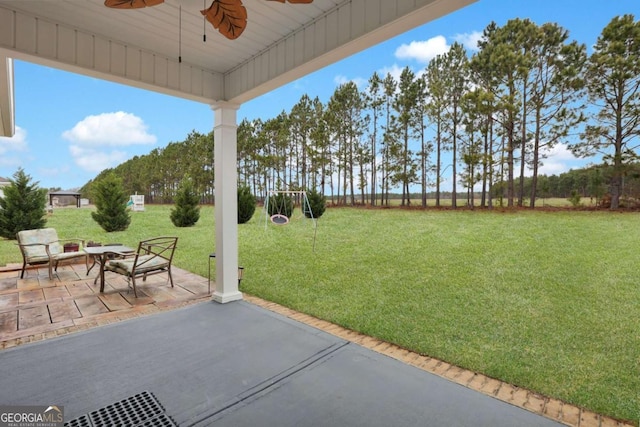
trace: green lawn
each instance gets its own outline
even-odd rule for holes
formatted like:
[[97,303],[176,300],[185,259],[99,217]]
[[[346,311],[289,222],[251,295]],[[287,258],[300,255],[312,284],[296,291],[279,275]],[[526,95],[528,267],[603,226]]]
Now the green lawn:
[[[427,355],[614,417],[638,422],[640,411],[640,286],[637,278],[640,235],[640,216],[634,213],[582,212],[534,212],[438,211],[332,208],[319,220],[314,252],[314,229],[311,221],[300,218],[298,209],[290,225],[266,227],[259,208],[252,222],[239,226],[240,263],[246,268],[241,290]],[[208,253],[214,251],[213,209],[205,206],[197,226],[178,230],[169,221],[170,206],[147,206],[145,212],[132,213],[133,221],[128,231],[106,234],[90,218],[88,209],[59,209],[50,217],[48,225],[57,228],[61,237],[81,236],[103,242],[120,242],[134,246],[139,239],[162,235],[180,235],[175,265],[206,276]],[[0,262],[20,262],[20,254],[12,242],[0,241]]]

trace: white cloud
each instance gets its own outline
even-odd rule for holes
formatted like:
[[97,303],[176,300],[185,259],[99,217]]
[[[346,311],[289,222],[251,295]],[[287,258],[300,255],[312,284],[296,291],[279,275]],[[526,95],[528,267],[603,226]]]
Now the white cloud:
[[98,173],[107,168],[113,167],[127,160],[129,156],[126,152],[117,150],[107,151],[96,150],[96,149],[89,147],[89,148],[78,145],[70,145],[69,149],[72,157],[77,165],[84,170],[91,172]]
[[365,88],[368,82],[365,78],[357,77],[350,79],[343,75],[337,75],[334,77],[334,81],[337,85],[341,85],[350,82],[350,81],[356,84],[356,86],[360,89]]
[[[570,167],[568,167],[566,163],[550,160],[542,161],[542,165],[539,167],[538,172],[539,175],[548,175],[546,176],[556,175],[558,176],[563,173],[569,171]],[[531,176],[533,175],[532,171],[528,167],[526,171],[526,176]]]
[[27,148],[27,132],[23,129],[17,126],[15,128],[15,133],[13,137],[0,137],[0,155],[6,155],[7,153],[14,152],[25,151]]
[[78,123],[71,129],[63,132],[62,137],[80,146],[98,147],[113,146],[124,146],[138,144],[152,144],[156,142],[156,137],[147,132],[147,127],[142,119],[132,114],[120,111],[113,113],[104,113],[97,115],[88,116]]
[[[25,154],[28,150],[27,131],[17,125],[15,128],[15,133],[13,137],[0,137],[0,167],[4,169],[16,169],[24,164],[25,160]],[[4,178],[11,178],[8,176],[4,176]]]
[[444,36],[440,35],[424,41],[413,41],[408,44],[403,44],[396,49],[395,54],[396,58],[404,60],[415,60],[422,63],[427,63],[436,56],[446,53],[450,48]]
[[122,147],[141,144],[152,144],[156,143],[156,137],[147,131],[147,127],[142,119],[132,114],[121,112],[110,113],[88,116],[78,123],[71,129],[63,132],[62,137],[72,142],[69,148],[70,153],[75,162],[80,168],[89,172],[97,173],[107,168],[115,166],[126,160],[129,156],[126,152],[119,150],[110,150],[110,147]]
[[546,147],[541,150],[541,154],[545,157],[549,158],[553,158],[559,160],[576,160],[577,158],[568,147],[568,144],[559,143],[554,145],[554,146],[550,148]]
[[452,38],[456,41],[460,43],[467,49],[473,51],[479,51],[477,43],[482,39],[482,32],[476,31],[472,31],[474,32],[468,33],[457,34]]
[[[538,170],[539,175],[559,175],[567,172],[573,169],[577,169],[585,167],[590,163],[599,161],[596,157],[588,158],[578,158],[572,153],[567,144],[559,143],[550,148],[545,148],[541,149],[541,164]],[[533,172],[528,166],[525,171],[525,176],[532,176]]]
[[573,169],[584,167],[589,160],[581,159],[575,157],[566,144],[558,143],[551,148],[541,149],[542,164],[539,168],[538,173],[541,175],[559,175]]
[[397,64],[393,64],[392,66],[382,68],[378,72],[378,73],[383,81],[386,77],[388,73],[389,74],[397,81],[399,81],[401,73],[402,73],[403,67],[398,66]]

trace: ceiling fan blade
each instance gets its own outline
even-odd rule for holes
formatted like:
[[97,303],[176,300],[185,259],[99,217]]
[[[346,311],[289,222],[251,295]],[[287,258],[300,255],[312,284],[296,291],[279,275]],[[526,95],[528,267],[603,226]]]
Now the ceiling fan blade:
[[246,9],[242,4],[242,0],[214,0],[209,8],[201,11],[201,12],[212,25],[216,29],[227,38],[232,40],[238,38],[242,33],[246,27],[247,23],[247,13]]
[[105,0],[103,4],[107,7],[121,9],[135,9],[154,6],[158,5],[164,2],[164,0]]

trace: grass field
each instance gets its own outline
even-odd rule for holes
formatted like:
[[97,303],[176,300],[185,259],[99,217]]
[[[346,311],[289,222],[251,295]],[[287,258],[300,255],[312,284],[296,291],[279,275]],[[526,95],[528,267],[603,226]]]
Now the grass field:
[[[331,208],[319,221],[315,242],[312,222],[299,217],[297,211],[289,226],[266,226],[259,209],[251,223],[239,225],[240,263],[246,268],[241,290],[413,350],[607,415],[637,422],[640,416],[640,287],[637,280],[640,233],[640,215],[632,213],[586,212],[506,212]],[[214,250],[213,208],[203,207],[200,222],[193,228],[177,229],[169,221],[170,206],[147,206],[147,211],[134,214],[128,231],[106,234],[90,218],[89,209],[59,209],[50,217],[48,225],[57,228],[61,237],[79,236],[102,242],[120,242],[134,246],[139,239],[162,235],[180,235],[175,264],[206,277],[208,254]],[[13,242],[0,241],[0,262],[20,262],[20,255]]]

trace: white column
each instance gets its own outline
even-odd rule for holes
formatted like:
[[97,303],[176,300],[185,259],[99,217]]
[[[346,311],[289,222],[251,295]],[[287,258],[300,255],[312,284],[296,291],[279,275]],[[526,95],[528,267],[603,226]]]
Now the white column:
[[220,304],[242,299],[242,294],[238,289],[238,235],[237,212],[237,133],[236,112],[240,105],[224,102],[219,102],[211,106],[214,112],[214,139],[215,193],[215,228],[216,250],[216,284],[212,299]]

